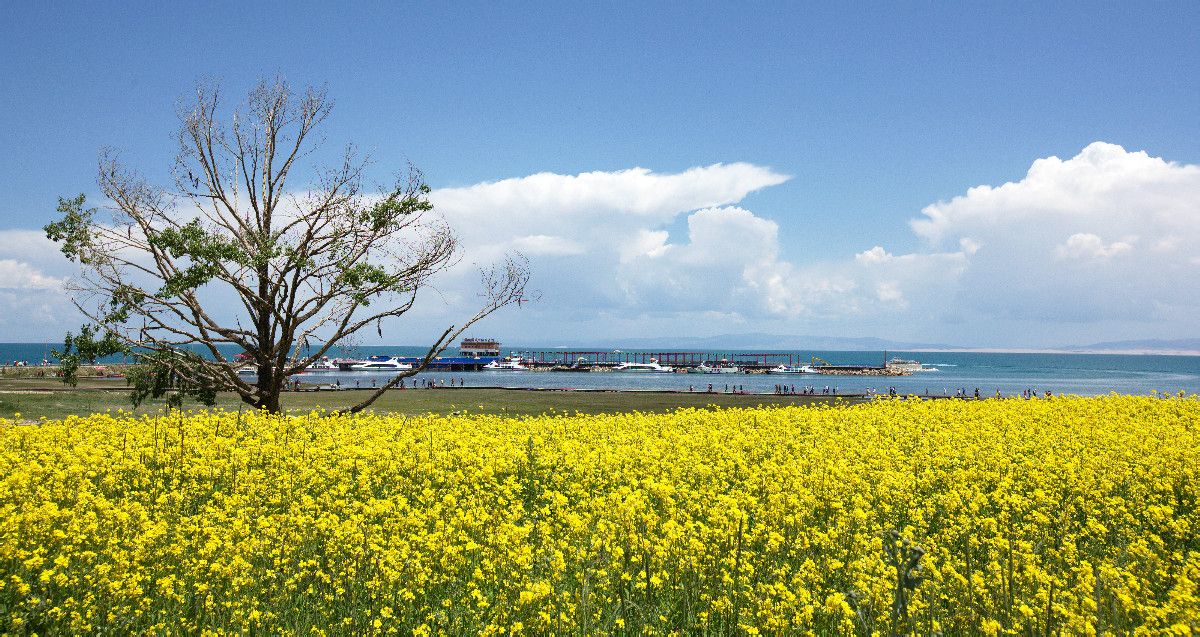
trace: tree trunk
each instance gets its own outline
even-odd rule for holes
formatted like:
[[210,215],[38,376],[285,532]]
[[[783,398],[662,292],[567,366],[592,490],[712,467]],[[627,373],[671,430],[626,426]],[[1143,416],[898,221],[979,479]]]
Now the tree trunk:
[[273,414],[281,412],[280,392],[276,391],[264,395],[255,406],[260,410],[264,409]]

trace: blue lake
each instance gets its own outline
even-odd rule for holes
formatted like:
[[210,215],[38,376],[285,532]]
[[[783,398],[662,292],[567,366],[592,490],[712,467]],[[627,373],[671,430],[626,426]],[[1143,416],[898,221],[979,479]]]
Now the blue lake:
[[[772,393],[776,384],[795,386],[797,390],[805,386],[837,388],[839,393],[862,393],[871,388],[882,393],[893,386],[902,394],[952,395],[960,389],[972,394],[977,387],[983,395],[1013,395],[1029,389],[1042,393],[1093,395],[1112,393],[1147,394],[1153,392],[1200,394],[1200,356],[1028,353],[916,352],[888,352],[888,357],[895,356],[917,360],[938,370],[899,377],[749,374],[647,374],[584,372],[426,372],[415,377],[418,384],[425,380],[448,383],[462,379],[468,387],[498,386],[503,387],[586,389],[704,391],[711,382],[715,391],[724,391],[726,386],[743,386],[747,392]],[[328,372],[303,374],[304,383],[340,383],[344,387],[367,387],[385,382],[389,375],[384,372]],[[814,356],[839,365],[879,365],[883,359],[883,352],[793,350],[797,360],[807,362]],[[0,362],[9,363],[18,359],[37,365],[57,345],[35,344],[0,344]],[[413,356],[424,352],[416,346],[369,347],[355,353],[359,358],[370,354]],[[715,356],[731,356],[744,352],[725,350]],[[330,354],[340,356],[347,353],[336,351]],[[537,349],[528,347],[516,351]]]

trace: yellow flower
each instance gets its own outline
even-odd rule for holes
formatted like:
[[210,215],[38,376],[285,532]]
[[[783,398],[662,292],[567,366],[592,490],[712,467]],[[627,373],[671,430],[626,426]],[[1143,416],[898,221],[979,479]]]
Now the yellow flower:
[[[555,632],[589,634],[737,632],[837,634],[873,627],[882,632],[1035,632],[1045,627],[1047,608],[1064,634],[1084,634],[1098,623],[1121,633],[1169,633],[1197,617],[1200,557],[1189,542],[1199,525],[1200,399],[1165,396],[1039,400],[939,401],[889,400],[854,406],[676,411],[668,414],[554,415],[517,419],[494,416],[272,415],[261,412],[99,414],[0,430],[0,563],[11,565],[0,581],[0,605],[20,610],[0,619],[0,632],[21,632],[32,622],[52,633],[165,631],[170,626],[197,633],[283,632],[294,626],[342,626],[340,632],[446,631],[491,635]],[[899,582],[911,623],[903,626],[891,612]]]

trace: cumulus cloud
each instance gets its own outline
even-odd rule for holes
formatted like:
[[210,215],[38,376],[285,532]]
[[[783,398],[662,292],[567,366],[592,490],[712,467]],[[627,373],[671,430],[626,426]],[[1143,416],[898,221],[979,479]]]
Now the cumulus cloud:
[[[1010,333],[1043,320],[1045,325],[1105,321],[1147,321],[1190,314],[1198,296],[1195,247],[1200,241],[1200,167],[1175,163],[1098,141],[1070,159],[1036,159],[1022,179],[998,186],[982,185],[967,189],[962,196],[928,205],[910,227],[925,249],[900,253],[878,244],[840,258],[804,259],[780,245],[778,222],[756,214],[740,202],[751,192],[783,182],[786,176],[748,164],[722,164],[666,175],[642,169],[574,175],[542,174],[434,192],[435,204],[463,235],[467,254],[484,260],[515,248],[529,253],[548,307],[593,308],[575,318],[634,316],[684,324],[719,315],[762,325],[784,326],[796,318],[832,331],[879,323],[880,317],[930,332],[952,322],[1011,322]],[[672,236],[682,219],[687,234]]]
[[780,293],[771,286],[770,275],[792,266],[778,261],[778,227],[775,222],[755,216],[752,212],[738,207],[715,207],[692,212],[687,216],[688,236],[686,242],[667,243],[666,232],[650,235],[659,242],[655,245],[648,236],[640,246],[641,253],[624,258],[615,274],[630,306],[649,304],[678,309],[699,308],[712,312],[771,312],[780,301]]
[[669,220],[682,211],[737,202],[753,191],[787,181],[789,177],[766,168],[746,163],[731,163],[692,168],[680,173],[662,175],[643,168],[606,172],[599,171],[570,175],[542,173],[459,188],[439,189],[434,197],[440,208],[465,216],[480,218],[492,213],[476,205],[482,200],[500,209],[522,212],[521,221],[548,221],[552,226],[571,219],[603,212],[661,221]]
[[512,241],[512,246],[523,254],[531,256],[547,255],[552,256],[567,256],[585,253],[587,248],[575,240],[561,237],[555,237],[541,234],[518,237]]
[[1069,237],[1065,243],[1056,247],[1056,255],[1061,259],[1108,259],[1128,252],[1133,249],[1132,240],[1126,241],[1117,241],[1107,245],[1103,241],[1099,236],[1089,233],[1077,233]]
[[12,291],[41,291],[62,295],[67,277],[74,272],[74,267],[61,253],[57,245],[45,237],[44,232],[24,229],[0,230],[0,289]]
[[[742,162],[697,167],[674,173],[661,173],[642,168],[565,175],[544,173],[434,191],[430,196],[437,210],[455,230],[463,246],[464,260],[436,281],[415,313],[425,326],[457,321],[474,310],[477,271],[516,251],[528,257],[544,302],[523,317],[544,310],[560,323],[576,312],[594,318],[602,311],[691,312],[738,311],[725,301],[707,308],[707,301],[725,299],[750,284],[741,279],[746,260],[758,257],[753,243],[767,241],[766,251],[775,254],[776,226],[747,212],[716,212],[755,191],[785,182],[789,177],[764,167]],[[668,226],[691,213],[695,239],[693,246],[671,244]],[[56,246],[39,245],[41,254],[57,255]],[[33,281],[31,273],[22,271],[23,285]],[[705,280],[703,272],[718,277]],[[403,337],[416,342],[424,337]]]
[[[528,256],[541,302],[489,320],[497,334],[528,339],[621,334],[719,333],[733,326],[784,332],[800,324],[831,333],[886,333],[893,336],[938,335],[955,323],[995,331],[999,339],[1028,344],[1047,340],[1054,327],[1084,322],[1147,326],[1156,321],[1195,332],[1200,288],[1200,166],[1175,163],[1098,141],[1070,159],[1038,158],[1021,179],[997,186],[982,185],[966,189],[963,195],[925,207],[909,227],[923,247],[909,252],[870,243],[844,255],[799,256],[780,243],[780,222],[754,212],[744,201],[751,193],[786,182],[790,177],[765,167],[742,163],[718,164],[665,174],[642,168],[565,175],[546,173],[432,191],[434,207],[459,234],[465,259],[435,283],[433,299],[417,305],[418,320],[430,326],[456,321],[478,301],[473,294],[476,270],[515,250]],[[71,270],[56,248],[35,231],[0,231],[0,290],[37,291],[42,315],[56,312],[66,300],[58,288]],[[387,340],[421,341],[390,332]]]
[[1198,212],[1195,196],[1200,179],[1200,166],[1178,164],[1150,156],[1144,151],[1131,152],[1114,143],[1094,142],[1068,161],[1052,157],[1035,160],[1024,178],[995,187],[982,185],[970,188],[965,195],[931,205],[922,210],[923,217],[910,222],[914,232],[934,243],[971,231],[981,234],[1012,228],[1029,232],[1068,227],[1102,228],[1124,234],[1149,225],[1157,232],[1180,231],[1192,236],[1198,232],[1195,222]]
[[998,186],[980,185],[949,201],[931,204],[910,227],[932,246],[957,239],[969,259],[953,298],[957,307],[987,316],[1067,322],[1148,321],[1193,314],[1200,292],[1192,251],[1200,242],[1200,166],[1175,163],[1108,143],[1095,141],[1069,160],[1050,157],[1034,161],[1023,179]]
[[0,341],[34,341],[55,340],[61,337],[66,330],[78,327],[80,318],[63,289],[67,276],[73,269],[71,265],[52,243],[41,232],[29,230],[2,230],[0,234],[0,326]]
[[[455,270],[458,282],[445,288],[467,288],[473,267],[493,262],[505,253],[520,252],[530,258],[536,287],[543,292],[544,307],[588,307],[594,317],[598,308],[616,311],[661,312],[763,312],[761,302],[743,306],[765,259],[768,264],[778,252],[777,225],[735,205],[752,192],[785,182],[789,177],[767,168],[741,162],[698,167],[675,173],[658,173],[644,168],[565,175],[547,173],[434,191],[431,196],[436,208],[458,233],[468,260]],[[672,242],[669,226],[684,218],[688,227],[688,241]]]
[[907,310],[914,306],[927,307],[950,290],[968,266],[968,255],[978,248],[974,243],[964,243],[961,250],[954,252],[913,253],[894,255],[881,246],[876,246],[854,255],[853,262],[840,266],[859,284],[854,287],[862,295],[851,308],[857,313]]
[[0,258],[5,258],[37,265],[45,269],[46,265],[58,270],[70,267],[69,263],[61,253],[58,245],[46,237],[44,232],[40,230],[18,229],[0,230]]
[[59,278],[48,276],[29,264],[11,259],[0,259],[0,289],[13,290],[58,290],[62,288],[63,280]]

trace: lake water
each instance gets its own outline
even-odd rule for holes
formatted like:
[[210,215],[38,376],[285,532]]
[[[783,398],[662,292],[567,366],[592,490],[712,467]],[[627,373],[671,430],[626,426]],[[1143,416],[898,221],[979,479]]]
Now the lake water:
[[[1029,388],[1041,393],[1092,395],[1113,393],[1145,395],[1153,392],[1200,394],[1200,356],[1086,354],[931,352],[888,352],[888,357],[912,358],[938,370],[899,377],[867,377],[810,375],[740,374],[656,374],[584,372],[428,372],[417,375],[417,383],[427,379],[448,384],[461,378],[468,387],[498,387],[580,389],[705,391],[712,382],[714,391],[724,391],[727,385],[743,386],[748,393],[772,393],[777,383],[796,387],[815,386],[819,394],[826,386],[840,394],[863,393],[871,388],[881,393],[894,386],[900,394],[952,395],[961,388],[971,395],[977,387],[983,395],[1016,395]],[[384,372],[322,372],[301,375],[304,383],[341,383],[342,387],[367,386],[384,383],[391,376]],[[808,361],[814,356],[838,365],[879,365],[883,359],[883,352],[796,350],[797,360]],[[57,345],[35,344],[0,344],[0,361],[7,363],[20,359],[36,365]],[[357,352],[358,358],[370,354],[414,356],[424,352],[418,347],[391,346]],[[721,351],[720,356],[738,355],[738,350]]]

